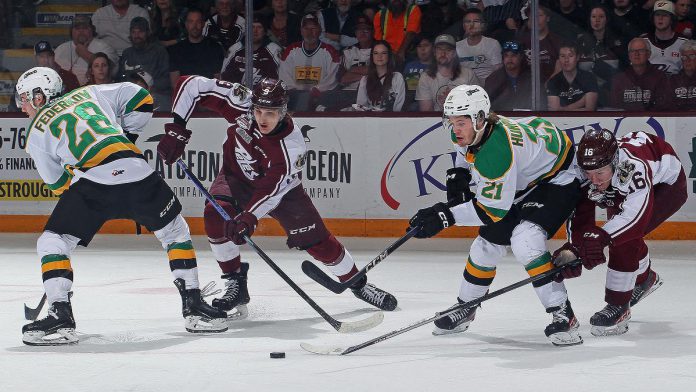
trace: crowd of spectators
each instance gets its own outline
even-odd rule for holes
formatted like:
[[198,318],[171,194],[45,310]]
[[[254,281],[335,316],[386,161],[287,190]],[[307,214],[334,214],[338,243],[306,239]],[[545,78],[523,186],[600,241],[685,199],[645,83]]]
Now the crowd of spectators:
[[[268,0],[254,1],[254,18],[246,19],[243,0],[113,0],[90,16],[78,15],[72,21],[69,40],[53,49],[46,40],[35,44],[36,64],[53,67],[61,74],[68,90],[83,85],[126,80],[137,81],[152,91],[158,111],[169,110],[172,91],[182,75],[202,75],[239,83],[245,80],[245,41],[246,23],[252,22],[253,83],[264,77],[282,78],[291,90],[291,111],[333,110],[416,111],[439,111],[450,89],[462,83],[483,85],[490,94],[495,110],[531,110],[531,7],[527,0]],[[542,100],[546,109],[555,111],[576,110],[696,110],[696,81],[695,0],[541,0],[537,19]]]

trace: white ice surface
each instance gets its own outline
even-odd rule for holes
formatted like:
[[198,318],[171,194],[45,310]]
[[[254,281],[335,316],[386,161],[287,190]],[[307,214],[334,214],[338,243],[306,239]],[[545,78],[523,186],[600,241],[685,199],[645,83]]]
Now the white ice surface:
[[[599,338],[589,335],[589,317],[603,306],[604,266],[568,283],[569,296],[580,321],[584,345],[561,348],[550,345],[542,331],[550,320],[530,287],[524,287],[484,303],[467,333],[434,337],[430,324],[346,356],[322,356],[308,353],[299,348],[300,342],[348,347],[427,318],[455,303],[470,240],[411,240],[368,274],[371,281],[399,297],[399,310],[387,314],[383,323],[372,330],[356,334],[338,334],[251,250],[243,249],[242,256],[249,263],[250,317],[225,334],[196,335],[185,332],[178,298],[164,253],[152,236],[98,236],[88,248],[79,248],[71,258],[75,276],[73,304],[81,343],[67,347],[30,347],[22,344],[23,302],[35,307],[42,293],[39,263],[34,251],[36,235],[0,235],[1,264],[0,285],[0,391],[169,391],[173,392],[226,391],[260,392],[267,391],[440,391],[555,391],[696,391],[696,316],[695,307],[696,247],[694,242],[650,242],[653,264],[666,283],[634,309],[629,332],[623,336]],[[309,255],[284,249],[282,239],[257,237],[257,243],[326,311],[340,320],[357,320],[374,311],[347,291],[338,296],[327,291],[302,274],[299,263]],[[360,268],[394,239],[346,240]],[[202,284],[214,278],[220,286],[219,270],[204,239],[195,238]],[[492,290],[525,278],[525,271],[508,255],[499,269]],[[269,359],[270,351],[285,351],[286,359]]]

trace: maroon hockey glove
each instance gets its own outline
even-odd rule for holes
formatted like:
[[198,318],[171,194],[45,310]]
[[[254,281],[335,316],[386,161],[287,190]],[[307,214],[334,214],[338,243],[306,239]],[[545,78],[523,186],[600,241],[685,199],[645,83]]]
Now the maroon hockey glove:
[[611,238],[609,234],[601,228],[594,226],[583,233],[581,246],[579,248],[579,255],[582,260],[582,264],[586,269],[590,270],[598,265],[606,262],[606,258],[604,254],[604,248],[611,243]]
[[[579,254],[577,248],[567,241],[562,247],[557,249],[553,254],[552,259],[553,266],[560,266],[579,258]],[[567,266],[558,273],[554,279],[555,281],[560,283],[565,279],[575,278],[580,276],[582,272],[582,265],[578,265],[573,267]],[[567,253],[570,252],[570,255]]]
[[172,164],[183,155],[186,146],[191,136],[191,131],[180,125],[175,123],[165,123],[165,133],[159,142],[157,148],[158,153],[165,162],[167,164]]
[[472,199],[474,195],[469,186],[472,177],[470,172],[468,169],[460,167],[447,169],[446,176],[446,184],[448,204],[453,206],[467,202]]
[[229,239],[236,244],[239,245],[246,243],[243,237],[244,233],[249,237],[251,237],[255,229],[258,222],[256,217],[251,213],[245,211],[236,216],[233,220],[227,221],[225,223],[225,227],[224,231],[225,237]]
[[415,236],[417,238],[429,238],[437,234],[444,229],[454,224],[455,220],[452,213],[445,203],[437,203],[431,207],[419,210],[411,219],[409,222],[410,227],[419,227],[420,229]]

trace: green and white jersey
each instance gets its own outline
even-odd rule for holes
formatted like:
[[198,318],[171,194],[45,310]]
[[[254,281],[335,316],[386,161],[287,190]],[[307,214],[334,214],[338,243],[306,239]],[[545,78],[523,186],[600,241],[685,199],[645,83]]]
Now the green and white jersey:
[[574,180],[573,172],[566,170],[571,167],[575,160],[573,145],[567,135],[547,120],[536,117],[529,117],[516,121],[499,115],[499,122],[495,124],[489,136],[474,154],[465,147],[456,146],[457,154],[457,166],[470,168],[472,177],[477,186],[475,199],[451,208],[457,225],[466,226],[480,226],[500,221],[508,212],[515,201],[543,180],[562,185],[570,183]]
[[125,136],[124,132],[140,132],[152,116],[153,98],[147,91],[132,83],[120,83],[116,84],[94,85],[79,88],[41,108],[31,122],[26,149],[33,159],[42,179],[54,193],[60,194],[72,184],[82,177],[101,184],[117,184],[138,181],[150,175],[153,171],[144,159],[137,147]]

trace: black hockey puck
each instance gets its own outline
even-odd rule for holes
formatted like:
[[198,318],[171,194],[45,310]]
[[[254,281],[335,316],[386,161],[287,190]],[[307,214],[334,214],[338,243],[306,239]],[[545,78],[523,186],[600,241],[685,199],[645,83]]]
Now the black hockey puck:
[[270,354],[270,358],[285,358],[285,352],[271,352]]

